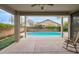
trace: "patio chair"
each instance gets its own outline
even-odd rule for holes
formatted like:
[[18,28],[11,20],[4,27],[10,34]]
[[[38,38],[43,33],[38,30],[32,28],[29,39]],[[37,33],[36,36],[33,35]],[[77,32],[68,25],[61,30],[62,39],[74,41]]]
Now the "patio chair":
[[[65,50],[66,49],[70,51],[72,51],[67,48],[70,47],[74,48],[76,53],[78,53],[77,46],[79,42],[79,30],[74,36],[73,38],[65,40],[66,46]],[[70,45],[70,46],[69,47],[69,45]],[[74,52],[74,51],[73,50],[73,52]]]

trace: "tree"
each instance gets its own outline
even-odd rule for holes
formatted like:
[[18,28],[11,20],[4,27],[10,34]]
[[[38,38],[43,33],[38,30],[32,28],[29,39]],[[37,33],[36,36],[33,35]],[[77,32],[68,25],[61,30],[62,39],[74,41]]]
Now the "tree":
[[28,24],[32,27],[33,25],[33,21],[31,19],[27,19]]
[[68,31],[68,22],[64,22],[63,29],[64,31]]
[[67,27],[68,27],[68,22],[64,22],[64,26]]
[[11,24],[13,24],[14,20],[14,19],[13,15],[9,15],[11,16],[9,20],[10,20]]

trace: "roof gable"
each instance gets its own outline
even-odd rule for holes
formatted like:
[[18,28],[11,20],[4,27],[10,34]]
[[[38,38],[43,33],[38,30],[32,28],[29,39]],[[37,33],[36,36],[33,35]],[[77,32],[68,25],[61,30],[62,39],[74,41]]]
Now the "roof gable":
[[48,22],[48,21],[56,24],[60,25],[60,24],[49,19],[47,19],[41,22],[38,23],[41,23]]

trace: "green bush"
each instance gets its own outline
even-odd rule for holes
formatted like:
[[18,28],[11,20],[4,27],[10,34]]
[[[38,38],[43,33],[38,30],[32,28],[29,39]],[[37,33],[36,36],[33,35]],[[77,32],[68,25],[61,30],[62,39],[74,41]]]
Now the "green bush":
[[13,25],[8,24],[0,23],[0,28],[6,29],[9,28],[9,29],[13,27]]
[[61,26],[57,26],[58,31],[61,31]]
[[68,32],[68,22],[65,22],[63,26],[63,31]]
[[44,28],[43,27],[42,25],[37,25],[33,28],[40,29]]
[[68,28],[64,26],[63,29],[63,31],[68,32]]
[[56,26],[48,26],[45,28],[50,29],[56,29]]
[[50,29],[60,31],[60,28],[62,27],[58,26],[49,26],[45,28]]

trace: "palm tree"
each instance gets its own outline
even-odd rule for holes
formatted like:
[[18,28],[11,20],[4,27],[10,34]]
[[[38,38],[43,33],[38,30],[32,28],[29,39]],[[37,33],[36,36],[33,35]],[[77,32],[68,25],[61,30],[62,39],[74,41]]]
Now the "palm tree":
[[12,14],[9,20],[11,23],[12,25],[14,21],[14,18]]
[[21,16],[20,19],[20,26],[24,26],[24,16]]

